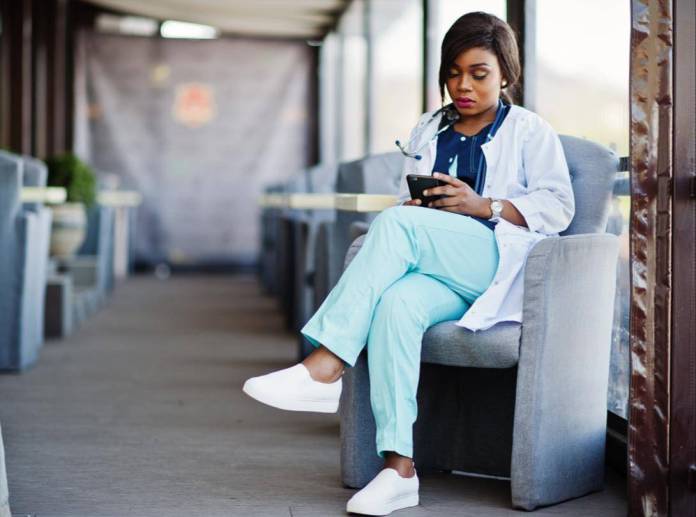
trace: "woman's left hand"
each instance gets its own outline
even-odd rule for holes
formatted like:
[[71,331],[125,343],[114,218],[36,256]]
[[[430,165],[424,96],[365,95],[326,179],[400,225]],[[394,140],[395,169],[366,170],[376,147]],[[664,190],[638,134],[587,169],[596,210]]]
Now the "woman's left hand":
[[427,206],[447,211],[486,218],[490,217],[490,202],[488,198],[484,198],[480,196],[465,182],[455,177],[449,175],[435,172],[433,176],[438,179],[448,184],[447,185],[428,189],[423,194],[427,196],[436,195],[443,195],[448,196],[432,202]]

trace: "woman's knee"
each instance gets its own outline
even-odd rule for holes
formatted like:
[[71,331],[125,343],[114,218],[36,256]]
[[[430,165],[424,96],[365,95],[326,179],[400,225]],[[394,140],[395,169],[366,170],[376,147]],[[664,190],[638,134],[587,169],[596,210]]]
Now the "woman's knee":
[[422,298],[414,291],[412,282],[402,279],[391,285],[381,296],[376,306],[373,323],[382,324],[405,324],[409,322],[421,327],[425,326],[424,311],[422,304]]
[[388,223],[397,221],[402,224],[410,222],[414,210],[420,208],[415,206],[408,206],[396,205],[388,208],[380,212],[373,222],[373,224],[378,223]]

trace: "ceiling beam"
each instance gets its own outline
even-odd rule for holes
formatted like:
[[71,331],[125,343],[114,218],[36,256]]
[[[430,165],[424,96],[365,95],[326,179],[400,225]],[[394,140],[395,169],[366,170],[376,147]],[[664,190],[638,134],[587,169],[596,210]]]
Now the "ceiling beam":
[[206,0],[198,1],[194,10],[189,3],[179,0],[152,0],[146,3],[135,0],[88,0],[92,3],[135,15],[151,17],[159,20],[170,19],[215,26],[223,32],[250,35],[266,35],[305,38],[322,37],[345,6],[345,0],[301,0],[290,2],[282,0],[257,0],[251,7],[248,2],[236,1]]

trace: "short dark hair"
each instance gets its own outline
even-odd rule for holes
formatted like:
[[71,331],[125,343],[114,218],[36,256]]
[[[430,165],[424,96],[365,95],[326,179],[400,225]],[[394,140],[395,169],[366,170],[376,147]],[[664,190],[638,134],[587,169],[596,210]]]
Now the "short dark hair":
[[501,91],[501,95],[508,103],[512,104],[515,90],[520,77],[521,69],[518,45],[514,31],[507,23],[495,16],[484,12],[470,12],[457,19],[444,36],[441,48],[441,59],[439,73],[439,84],[441,97],[444,104],[445,85],[452,65],[461,53],[472,48],[483,48],[495,54],[498,60],[502,75],[507,82],[506,89]]

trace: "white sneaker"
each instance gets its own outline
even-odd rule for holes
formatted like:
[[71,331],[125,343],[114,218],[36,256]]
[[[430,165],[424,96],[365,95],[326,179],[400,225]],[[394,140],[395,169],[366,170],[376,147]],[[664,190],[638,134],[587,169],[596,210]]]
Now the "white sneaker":
[[416,473],[412,478],[402,478],[394,468],[384,468],[365,487],[353,495],[347,503],[346,512],[377,516],[389,515],[392,511],[419,505],[419,481]]
[[291,367],[248,379],[244,384],[242,389],[246,394],[263,403],[281,409],[295,411],[307,411],[327,413],[337,413],[342,386],[342,378],[332,383],[322,383],[313,379],[304,364],[299,363]]

